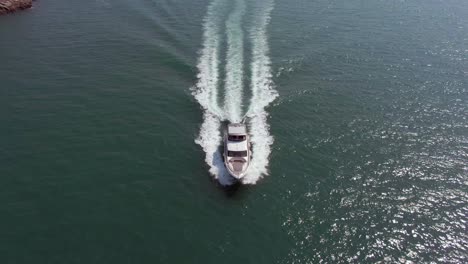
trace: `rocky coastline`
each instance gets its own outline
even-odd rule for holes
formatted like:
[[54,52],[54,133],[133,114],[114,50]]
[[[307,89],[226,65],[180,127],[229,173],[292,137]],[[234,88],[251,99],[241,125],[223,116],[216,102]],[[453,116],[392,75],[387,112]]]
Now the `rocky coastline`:
[[32,0],[0,0],[0,15],[1,15],[14,12],[20,10],[27,9],[32,7]]

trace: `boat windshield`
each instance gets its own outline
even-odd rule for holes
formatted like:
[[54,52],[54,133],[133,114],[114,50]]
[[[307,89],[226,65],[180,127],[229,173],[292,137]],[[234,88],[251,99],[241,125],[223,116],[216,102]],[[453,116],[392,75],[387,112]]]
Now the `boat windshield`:
[[247,151],[228,151],[228,156],[231,157],[247,157]]
[[246,140],[246,136],[244,135],[229,135],[228,138],[229,141],[242,141]]

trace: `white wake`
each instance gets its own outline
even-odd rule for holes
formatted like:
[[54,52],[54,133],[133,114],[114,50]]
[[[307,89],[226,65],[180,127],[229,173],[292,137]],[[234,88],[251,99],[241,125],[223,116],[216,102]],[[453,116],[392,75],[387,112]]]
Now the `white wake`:
[[[220,10],[229,2],[225,0],[214,0],[209,6],[204,22],[203,45],[197,67],[199,72],[198,81],[193,90],[194,96],[204,110],[204,116],[199,135],[196,141],[206,153],[205,161],[210,167],[209,172],[224,185],[228,185],[234,182],[225,169],[220,151],[221,139],[220,125],[221,121],[226,119],[231,122],[240,122],[244,116],[242,112],[243,101],[244,63],[244,38],[242,26],[242,21],[246,8],[245,0],[235,0],[234,8],[224,24]],[[249,129],[252,143],[253,159],[243,183],[254,184],[264,175],[268,174],[268,158],[270,154],[273,138],[269,133],[269,126],[267,122],[268,114],[265,109],[278,95],[273,87],[267,32],[271,12],[273,8],[273,0],[251,1],[255,13],[253,22],[249,32],[249,37],[252,44],[251,83],[252,96],[247,114],[249,118]],[[227,49],[225,70],[226,76],[224,83],[224,108],[220,107],[218,103],[218,92],[220,84],[220,51],[222,40],[221,27],[223,23],[226,29]]]
[[252,56],[251,69],[252,73],[251,80],[252,97],[249,109],[247,114],[250,118],[250,130],[253,153],[253,158],[246,176],[242,182],[252,184],[258,181],[262,176],[268,174],[269,156],[271,152],[271,146],[273,143],[273,138],[269,132],[269,126],[267,122],[268,114],[265,109],[278,95],[273,86],[272,78],[271,61],[269,55],[269,49],[267,33],[267,28],[274,5],[273,0],[258,1],[256,9],[259,15],[255,17],[255,21],[253,26],[250,30],[250,37],[252,45]]
[[226,69],[225,92],[224,104],[225,104],[226,117],[230,122],[237,123],[242,120],[242,107],[243,83],[244,45],[244,39],[242,27],[242,20],[245,10],[245,4],[244,0],[236,0],[234,11],[230,15],[226,23],[227,47]]
[[193,90],[193,94],[196,99],[204,109],[204,115],[199,137],[196,139],[196,143],[200,145],[206,154],[205,161],[210,167],[209,172],[217,178],[222,185],[227,185],[233,182],[229,177],[223,163],[222,156],[219,150],[221,140],[220,127],[220,120],[224,118],[224,114],[218,103],[219,69],[219,52],[221,39],[219,26],[222,20],[219,13],[225,3],[225,0],[214,0],[209,6],[204,22],[203,45],[197,67],[199,72],[198,76],[198,81]]

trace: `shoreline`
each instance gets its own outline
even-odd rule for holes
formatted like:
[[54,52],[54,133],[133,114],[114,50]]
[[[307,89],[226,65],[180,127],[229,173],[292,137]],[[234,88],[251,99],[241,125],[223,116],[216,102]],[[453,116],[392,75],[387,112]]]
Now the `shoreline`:
[[19,10],[23,10],[28,9],[32,7],[32,0],[0,0],[0,15],[2,15],[15,12]]

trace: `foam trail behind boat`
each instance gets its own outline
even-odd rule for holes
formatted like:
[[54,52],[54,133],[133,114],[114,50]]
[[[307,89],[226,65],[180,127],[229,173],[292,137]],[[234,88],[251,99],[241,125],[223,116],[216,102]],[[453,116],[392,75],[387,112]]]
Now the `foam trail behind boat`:
[[217,13],[224,2],[223,0],[215,0],[209,5],[207,14],[204,20],[203,45],[197,67],[198,69],[198,82],[192,91],[195,98],[206,111],[218,116],[222,116],[222,111],[219,106],[217,101],[219,77],[219,60],[220,32],[219,23],[221,19],[219,18]]
[[227,46],[227,54],[225,88],[225,92],[224,105],[227,119],[231,122],[236,123],[241,121],[243,87],[243,83],[244,43],[242,24],[242,20],[245,10],[245,4],[244,0],[237,0],[235,3],[235,8],[229,16],[226,22]]
[[271,146],[273,142],[273,138],[269,133],[269,126],[267,122],[268,114],[265,109],[278,95],[273,86],[271,68],[271,61],[269,55],[269,49],[267,33],[267,29],[270,19],[270,15],[274,5],[273,0],[260,0],[255,2],[257,15],[250,31],[250,39],[252,44],[251,81],[252,97],[249,109],[247,114],[250,118],[250,130],[253,154],[252,161],[247,176],[243,179],[243,183],[254,184],[264,175],[268,174],[268,160],[271,150]]
[[223,20],[219,13],[225,3],[225,0],[214,0],[209,6],[204,22],[203,45],[197,67],[199,72],[197,85],[192,90],[193,94],[196,99],[204,109],[203,122],[200,130],[200,134],[196,141],[203,149],[206,154],[205,161],[210,167],[210,172],[224,185],[229,185],[232,181],[228,176],[227,172],[224,166],[221,154],[218,149],[221,141],[220,128],[220,120],[223,119],[223,112],[218,103],[219,69],[219,52],[221,39],[219,26]]

